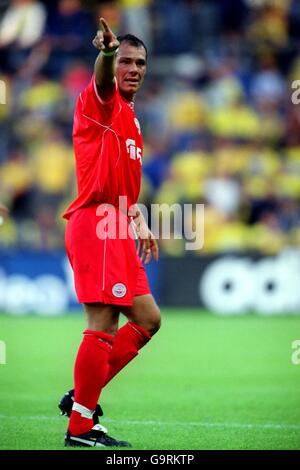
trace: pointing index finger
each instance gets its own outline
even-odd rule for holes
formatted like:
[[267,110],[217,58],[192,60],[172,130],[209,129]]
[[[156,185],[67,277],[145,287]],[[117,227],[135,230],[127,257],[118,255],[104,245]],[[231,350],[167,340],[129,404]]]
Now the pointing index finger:
[[103,32],[111,32],[111,31],[105,19],[101,17],[100,20],[100,24],[103,30]]

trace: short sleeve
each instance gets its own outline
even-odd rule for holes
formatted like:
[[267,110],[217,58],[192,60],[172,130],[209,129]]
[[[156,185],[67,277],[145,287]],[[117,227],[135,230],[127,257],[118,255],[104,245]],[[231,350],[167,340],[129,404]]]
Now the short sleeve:
[[93,75],[90,82],[83,92],[79,96],[77,106],[81,110],[82,114],[90,118],[102,123],[109,123],[113,115],[115,107],[117,100],[117,86],[115,80],[115,88],[114,93],[112,97],[109,101],[105,101],[100,97],[98,93],[94,75]]

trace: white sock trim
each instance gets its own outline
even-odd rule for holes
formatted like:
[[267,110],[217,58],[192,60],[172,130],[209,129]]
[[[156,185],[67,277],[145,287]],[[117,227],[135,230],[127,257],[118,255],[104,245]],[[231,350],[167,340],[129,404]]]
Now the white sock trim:
[[78,403],[74,402],[72,408],[72,410],[76,411],[81,414],[81,417],[89,419],[92,419],[93,417],[94,410],[91,410],[83,406]]

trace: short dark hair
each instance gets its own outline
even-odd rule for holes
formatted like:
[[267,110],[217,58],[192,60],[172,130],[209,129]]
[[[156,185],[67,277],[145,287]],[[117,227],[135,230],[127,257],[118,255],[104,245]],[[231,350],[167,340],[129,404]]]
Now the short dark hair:
[[131,45],[138,48],[141,47],[142,47],[145,49],[146,53],[146,59],[148,56],[148,52],[147,48],[145,44],[142,40],[135,36],[131,34],[127,34],[125,35],[121,35],[117,37],[117,38],[121,45],[122,42],[127,42]]

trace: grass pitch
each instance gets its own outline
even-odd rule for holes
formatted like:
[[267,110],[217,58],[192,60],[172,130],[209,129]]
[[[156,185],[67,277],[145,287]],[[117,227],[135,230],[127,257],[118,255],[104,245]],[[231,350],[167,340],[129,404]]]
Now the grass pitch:
[[[300,449],[300,365],[293,365],[291,359],[293,351],[291,345],[295,339],[300,339],[300,317],[261,317],[253,315],[225,318],[214,316],[198,310],[164,309],[162,329],[133,362],[112,381],[103,392],[101,400],[105,415],[102,421],[112,436],[130,441],[135,449],[166,450],[223,449]],[[83,315],[69,315],[61,317],[12,317],[0,315],[0,339],[6,343],[7,364],[0,366],[0,449],[62,449],[67,420],[58,414],[57,401],[65,391],[72,387],[72,367],[84,324]]]

